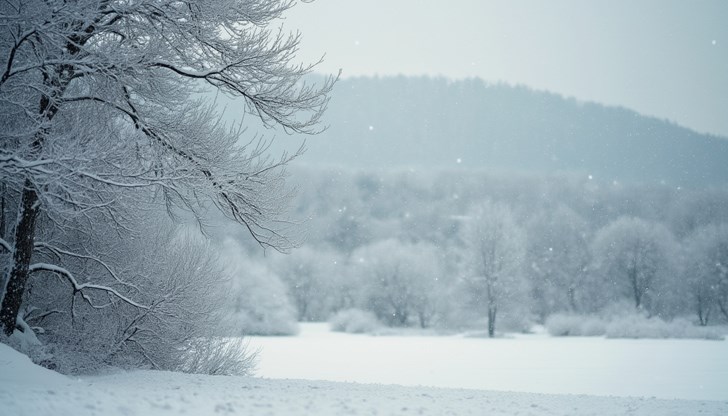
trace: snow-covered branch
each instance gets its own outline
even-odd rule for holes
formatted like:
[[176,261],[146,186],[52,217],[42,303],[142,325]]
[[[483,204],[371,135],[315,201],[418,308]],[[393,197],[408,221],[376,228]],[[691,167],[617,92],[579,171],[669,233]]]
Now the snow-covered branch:
[[63,267],[47,263],[36,263],[29,266],[29,273],[33,273],[43,271],[54,273],[65,278],[72,286],[75,292],[81,293],[84,299],[93,307],[104,307],[109,305],[98,306],[94,304],[89,296],[83,292],[85,290],[95,290],[105,292],[114,296],[123,302],[140,309],[148,309],[148,306],[143,305],[136,302],[113,288],[108,286],[89,283],[79,283],[72,273]]
[[23,159],[17,155],[0,155],[0,169],[6,170],[9,172],[17,172],[32,171],[44,174],[51,174],[54,172],[45,168],[43,168],[56,162],[50,159],[32,160],[27,160]]
[[38,249],[43,249],[48,251],[60,258],[63,256],[73,257],[74,258],[88,260],[100,265],[115,281],[121,284],[135,289],[141,291],[137,285],[123,281],[108,263],[97,256],[72,252],[43,242],[36,242],[34,246]]

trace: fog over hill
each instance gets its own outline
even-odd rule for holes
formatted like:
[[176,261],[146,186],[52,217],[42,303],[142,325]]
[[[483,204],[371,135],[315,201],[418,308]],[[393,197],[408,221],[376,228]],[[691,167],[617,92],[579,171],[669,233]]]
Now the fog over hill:
[[[329,128],[319,135],[307,139],[307,152],[298,163],[322,166],[338,165],[357,168],[410,167],[421,169],[440,168],[472,168],[547,174],[562,172],[575,172],[609,182],[657,184],[662,183],[677,186],[706,186],[728,182],[728,142],[725,138],[697,133],[668,121],[644,116],[627,109],[580,102],[551,93],[532,90],[526,87],[487,83],[478,79],[455,81],[437,78],[399,76],[384,78],[357,78],[341,80],[335,88],[325,120]],[[293,150],[302,140],[279,133],[274,150],[283,146]],[[228,107],[227,113],[231,114],[230,103],[218,96],[218,102]]]

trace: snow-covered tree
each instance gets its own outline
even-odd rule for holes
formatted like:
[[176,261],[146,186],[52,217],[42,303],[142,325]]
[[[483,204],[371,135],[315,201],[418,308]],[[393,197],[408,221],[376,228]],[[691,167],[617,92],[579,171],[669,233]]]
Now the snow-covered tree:
[[278,256],[272,267],[287,286],[288,290],[296,305],[299,321],[326,321],[334,306],[334,296],[332,292],[340,290],[336,283],[343,271],[343,261],[338,253],[326,249],[303,246],[284,256]]
[[226,264],[228,273],[231,277],[232,283],[231,296],[232,300],[228,307],[230,311],[229,317],[232,335],[290,335],[298,332],[296,308],[289,296],[286,286],[275,272],[265,264],[253,258],[246,256],[242,247],[234,240],[226,239],[221,250],[222,259]]
[[353,252],[351,260],[354,264],[364,293],[364,303],[367,309],[375,313],[380,320],[394,326],[407,326],[413,319],[423,328],[427,327],[436,311],[440,268],[438,255],[434,247],[426,243],[406,244],[390,238],[361,248]]
[[[293,62],[300,36],[275,29],[278,18],[293,5],[293,0],[195,0],[177,1],[155,0],[11,0],[0,3],[0,152],[0,179],[4,196],[15,204],[17,222],[0,239],[0,250],[11,254],[0,312],[0,323],[7,334],[13,333],[30,273],[42,269],[66,279],[91,302],[91,293],[114,296],[132,306],[137,302],[117,290],[81,282],[70,273],[52,264],[34,264],[35,250],[46,243],[35,239],[39,226],[53,226],[63,233],[69,221],[81,227],[87,217],[113,224],[120,236],[131,226],[128,210],[134,203],[134,191],[151,190],[165,201],[171,214],[183,208],[201,221],[210,205],[246,228],[261,246],[285,250],[292,244],[284,233],[283,210],[287,196],[282,169],[289,157],[273,160],[264,157],[265,145],[254,137],[241,141],[243,129],[223,126],[210,106],[192,97],[206,87],[245,99],[245,111],[287,131],[314,133],[333,81],[316,88],[302,81],[312,67]],[[93,233],[93,223],[87,220],[85,226]]]
[[577,312],[579,308],[580,289],[586,284],[586,275],[590,260],[588,227],[586,221],[575,211],[563,205],[559,205],[556,209],[543,212],[532,219],[528,227],[528,269],[537,311],[542,319],[547,315],[554,312],[565,311]]
[[463,231],[463,238],[468,259],[463,279],[477,305],[487,309],[488,321],[488,334],[491,338],[495,335],[497,314],[504,308],[512,307],[516,304],[526,302],[526,283],[523,273],[523,264],[526,252],[526,240],[524,231],[518,225],[509,207],[499,203],[485,202],[471,210]]
[[728,224],[705,226],[695,231],[685,243],[686,259],[683,272],[690,294],[690,303],[701,325],[707,325],[714,310],[720,313],[728,321]]
[[[636,308],[653,314],[659,310],[661,299],[665,294],[670,282],[675,276],[675,260],[678,253],[678,247],[671,233],[663,225],[631,217],[621,217],[598,231],[593,242],[592,250],[597,271],[596,275],[614,289],[615,297],[625,297],[631,300]],[[600,296],[609,296],[608,292],[603,292]]]

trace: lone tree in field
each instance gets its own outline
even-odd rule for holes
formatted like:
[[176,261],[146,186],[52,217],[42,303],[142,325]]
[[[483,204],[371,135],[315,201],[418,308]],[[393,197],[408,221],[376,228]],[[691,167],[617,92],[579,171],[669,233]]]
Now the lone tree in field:
[[524,300],[526,296],[526,287],[522,267],[526,251],[525,234],[517,224],[509,208],[505,205],[486,202],[473,210],[465,227],[463,237],[467,252],[468,265],[464,282],[477,303],[487,308],[489,337],[494,337],[498,312],[503,307]]
[[[72,284],[73,292],[95,307],[94,294],[106,304],[121,302],[141,308],[121,276],[106,270],[121,285],[115,286],[98,285],[55,264],[32,261],[40,249],[61,260],[65,257],[82,258],[104,264],[103,259],[53,246],[36,238],[39,225],[92,235],[94,220],[113,224],[120,237],[128,230],[136,198],[162,197],[171,214],[181,209],[191,212],[200,222],[211,205],[247,229],[260,245],[285,251],[291,245],[284,232],[283,207],[287,197],[282,167],[290,158],[270,161],[262,155],[266,148],[254,139],[241,146],[241,130],[223,127],[210,106],[192,97],[208,87],[245,100],[246,110],[267,124],[280,126],[287,132],[314,133],[334,80],[330,79],[317,88],[301,80],[313,67],[294,63],[300,35],[286,33],[274,26],[277,19],[294,4],[292,0],[8,0],[0,3],[0,182],[3,210],[0,231],[0,254],[7,264],[3,269],[5,289],[0,310],[0,323],[8,335],[14,331],[29,274],[36,272],[52,273]],[[17,218],[15,225],[5,221],[5,217]]]

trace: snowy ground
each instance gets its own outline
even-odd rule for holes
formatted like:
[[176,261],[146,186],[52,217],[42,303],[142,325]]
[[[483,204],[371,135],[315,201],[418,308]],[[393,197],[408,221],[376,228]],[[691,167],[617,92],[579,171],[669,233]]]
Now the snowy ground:
[[[64,415],[226,415],[382,415],[393,414],[456,415],[720,415],[728,415],[728,400],[668,400],[653,398],[629,398],[507,392],[316,381],[191,375],[153,371],[138,371],[80,378],[69,378],[34,365],[27,358],[0,343],[0,414],[9,416]],[[362,377],[367,363],[373,365],[368,373],[370,377],[390,378],[406,368],[430,364],[434,370],[420,369],[420,384],[434,384],[439,380],[453,380],[442,371],[447,363],[465,362],[473,357],[465,354],[479,344],[481,354],[504,360],[510,357],[524,360],[521,364],[502,362],[490,366],[493,377],[502,377],[514,368],[522,369],[504,380],[506,386],[512,386],[516,379],[533,377],[526,364],[552,359],[559,347],[548,347],[552,341],[565,346],[572,342],[542,337],[492,340],[449,337],[371,337],[327,333],[322,326],[306,325],[301,337],[254,339],[253,343],[265,347],[261,357],[261,374],[272,377],[274,368],[280,371],[295,362],[300,364],[290,368],[290,377],[329,375],[336,377]],[[701,354],[722,354],[709,357],[720,362],[703,373],[703,383],[712,385],[703,391],[716,391],[727,386],[725,368],[726,342],[702,343],[683,342],[680,357],[672,357],[672,368],[681,369],[681,361],[696,362],[691,357]],[[611,342],[605,339],[594,345],[575,341],[573,349],[563,348],[562,355],[582,351],[574,359],[573,369],[589,355],[612,351],[611,347],[602,347],[590,352],[581,350]],[[663,363],[674,350],[670,347],[647,355],[633,348],[631,362],[648,359]],[[491,379],[482,373],[484,367],[475,362],[458,367],[473,371],[464,380]],[[563,380],[538,378],[533,382],[523,382],[520,387],[562,384]],[[548,365],[537,366],[542,377],[550,376],[543,369],[555,367],[566,360],[561,359]],[[400,361],[408,364],[383,371],[384,366]],[[671,379],[680,375],[663,370],[658,376]],[[459,355],[444,359],[430,354],[446,352]],[[608,364],[595,364],[590,368],[599,374]],[[334,346],[351,348],[332,355]],[[534,357],[524,357],[542,348],[547,350]],[[614,356],[606,356],[605,363],[616,363]],[[625,383],[630,384],[631,373],[621,377]],[[534,342],[531,347],[515,347],[525,342]],[[311,367],[330,366],[318,369],[318,373],[310,373]],[[643,346],[643,341],[635,341],[632,346]],[[623,353],[631,350],[626,347],[617,347]],[[457,340],[456,344],[448,344],[447,339]],[[702,345],[719,346],[713,350]],[[722,382],[714,390],[713,382]],[[308,367],[301,363],[310,360]]]
[[605,396],[638,396],[677,399],[728,401],[728,341],[687,340],[607,339],[600,337],[551,337],[545,334],[525,335],[493,339],[456,336],[374,336],[331,333],[326,324],[303,324],[298,337],[254,337],[250,344],[261,348],[258,376],[280,379],[284,378],[428,386],[556,394],[583,394]]

